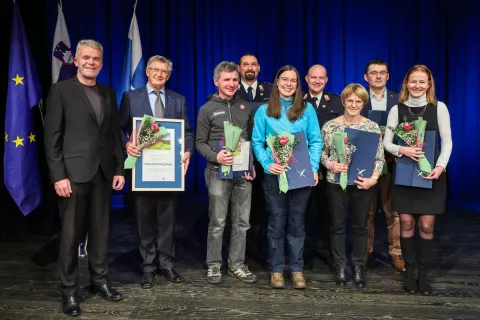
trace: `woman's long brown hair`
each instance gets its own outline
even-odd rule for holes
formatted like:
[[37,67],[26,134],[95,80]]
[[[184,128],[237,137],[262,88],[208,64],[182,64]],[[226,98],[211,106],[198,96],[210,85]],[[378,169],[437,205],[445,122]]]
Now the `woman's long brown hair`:
[[278,119],[281,115],[280,95],[277,83],[281,75],[286,71],[295,71],[297,78],[296,90],[294,94],[294,100],[293,105],[287,112],[288,119],[293,123],[300,117],[302,116],[305,110],[305,103],[303,102],[302,91],[300,85],[300,79],[299,74],[296,68],[290,65],[286,65],[279,69],[276,75],[272,90],[271,96],[268,104],[267,115]]

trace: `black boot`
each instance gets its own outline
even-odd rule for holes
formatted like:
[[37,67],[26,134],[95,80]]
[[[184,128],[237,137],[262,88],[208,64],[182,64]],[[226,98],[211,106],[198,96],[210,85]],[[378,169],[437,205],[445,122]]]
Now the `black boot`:
[[365,288],[365,280],[364,271],[363,267],[359,265],[355,265],[354,268],[354,282],[358,288]]
[[345,269],[339,268],[341,269],[336,269],[336,277],[335,281],[337,285],[341,286],[345,286],[347,282],[346,279]]
[[418,288],[419,292],[425,295],[430,295],[432,292],[432,288],[429,282],[428,275],[428,265],[431,257],[433,244],[433,239],[426,239],[419,237],[418,240],[418,262],[419,266],[418,281]]
[[414,276],[415,256],[414,237],[409,238],[401,237],[400,239],[403,258],[405,262],[404,287],[405,291],[409,293],[414,293],[417,291],[417,287],[416,280]]

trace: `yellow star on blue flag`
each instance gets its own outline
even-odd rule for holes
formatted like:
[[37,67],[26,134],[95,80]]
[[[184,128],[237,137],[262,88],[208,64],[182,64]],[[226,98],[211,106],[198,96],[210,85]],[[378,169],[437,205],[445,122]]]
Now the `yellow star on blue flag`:
[[13,81],[15,81],[15,86],[19,85],[17,84],[23,84],[21,85],[25,84],[23,82],[24,77],[20,77],[18,73],[17,73],[15,78],[12,78]]
[[30,141],[30,143],[35,142],[35,135],[31,132],[29,136],[28,137]]

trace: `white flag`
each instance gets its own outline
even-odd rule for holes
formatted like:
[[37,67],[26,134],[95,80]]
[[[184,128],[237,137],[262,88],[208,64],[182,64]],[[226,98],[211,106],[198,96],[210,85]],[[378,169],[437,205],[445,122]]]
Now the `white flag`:
[[52,83],[69,79],[75,75],[76,70],[73,59],[74,57],[72,53],[70,40],[62,9],[59,3],[58,8],[58,14],[53,42],[52,57]]

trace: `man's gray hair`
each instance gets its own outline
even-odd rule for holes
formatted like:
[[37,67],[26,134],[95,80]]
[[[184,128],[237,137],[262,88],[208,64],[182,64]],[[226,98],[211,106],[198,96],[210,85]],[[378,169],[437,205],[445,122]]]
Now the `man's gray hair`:
[[97,41],[90,39],[86,39],[84,40],[80,40],[77,45],[75,54],[76,58],[80,48],[86,46],[93,48],[100,51],[103,57],[103,46]]
[[157,55],[155,55],[150,58],[149,59],[147,63],[147,69],[152,63],[157,62],[167,63],[168,65],[168,72],[170,72],[171,73],[173,69],[173,64],[171,60],[163,56]]
[[238,66],[236,63],[227,61],[223,61],[217,65],[214,70],[214,80],[218,80],[220,77],[220,73],[223,72],[231,73],[232,72],[238,72]]

